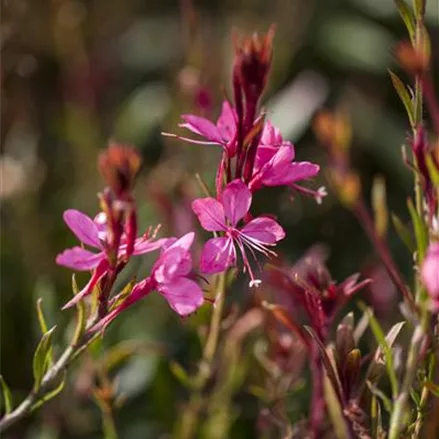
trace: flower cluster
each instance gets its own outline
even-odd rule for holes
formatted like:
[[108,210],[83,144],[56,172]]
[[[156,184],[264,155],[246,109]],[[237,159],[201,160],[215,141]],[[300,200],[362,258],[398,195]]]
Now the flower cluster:
[[[254,36],[237,45],[232,78],[234,103],[224,100],[221,113],[216,123],[195,115],[183,115],[180,126],[199,136],[200,140],[173,135],[169,135],[193,143],[219,146],[223,150],[216,176],[216,196],[193,200],[192,209],[204,229],[215,234],[205,243],[200,260],[200,271],[205,274],[220,273],[237,264],[238,256],[242,262],[243,271],[250,277],[250,286],[257,286],[262,282],[255,274],[251,259],[258,265],[257,252],[267,256],[276,255],[272,248],[285,237],[285,232],[279,223],[270,216],[253,217],[250,212],[253,194],[264,187],[285,186],[312,196],[319,202],[325,194],[324,188],[314,191],[297,184],[318,175],[319,166],[309,162],[296,162],[294,145],[285,139],[258,108],[267,80],[271,62],[273,29],[263,37]],[[137,238],[137,220],[135,204],[130,193],[141,160],[132,148],[112,144],[99,160],[99,168],[109,187],[100,196],[102,211],[94,220],[75,210],[66,211],[63,219],[82,244],[97,249],[97,254],[79,246],[66,250],[57,257],[57,263],[75,270],[93,270],[89,282],[64,308],[70,307],[97,289],[99,304],[98,319],[94,326],[95,330],[104,328],[122,311],[154,290],[159,291],[174,311],[183,316],[194,312],[204,301],[201,289],[191,278],[192,261],[189,251],[195,235],[192,231],[181,238],[155,239],[156,232],[149,231]],[[152,269],[150,276],[136,284],[122,301],[110,297],[111,290],[117,277],[132,256],[148,253],[161,248],[161,254]]]
[[[222,150],[222,158],[218,166],[216,181],[216,198],[210,197],[194,200],[192,207],[202,227],[207,231],[222,234],[209,240],[205,245],[202,253],[200,267],[202,272],[208,274],[221,272],[236,264],[238,252],[241,256],[244,272],[248,272],[250,279],[250,286],[258,286],[261,281],[255,277],[249,259],[250,254],[255,260],[257,251],[267,256],[276,254],[269,248],[285,237],[285,232],[274,219],[264,216],[253,219],[250,213],[252,194],[264,187],[284,186],[314,197],[319,203],[326,194],[324,187],[314,191],[297,184],[315,177],[319,171],[319,166],[309,162],[295,162],[295,150],[292,143],[283,139],[280,133],[265,116],[263,112],[258,113],[259,102],[266,84],[271,61],[273,32],[272,28],[265,37],[254,36],[237,45],[232,79],[234,103],[224,100],[221,113],[216,123],[199,116],[188,114],[182,116],[181,128],[186,129],[202,138],[196,139],[167,133],[163,134],[192,143],[219,146]],[[236,226],[242,219],[243,224],[240,228]]]

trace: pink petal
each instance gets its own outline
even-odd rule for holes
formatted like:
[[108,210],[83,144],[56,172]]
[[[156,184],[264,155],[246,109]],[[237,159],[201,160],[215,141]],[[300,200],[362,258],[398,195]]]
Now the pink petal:
[[192,313],[198,309],[204,302],[203,294],[201,289],[197,283],[185,277],[177,278],[174,282],[161,285],[158,289],[167,301],[170,307],[181,316],[185,316]]
[[[133,255],[139,255],[147,253],[155,250],[160,248],[165,244],[168,239],[166,238],[159,239],[155,241],[151,241],[147,239],[141,238],[137,238],[135,242]],[[121,249],[125,248],[121,245]]]
[[216,142],[220,144],[223,142],[218,129],[212,122],[207,119],[197,116],[188,114],[181,116],[185,123],[179,124],[180,127],[189,129],[191,131],[205,138],[210,141]]
[[148,278],[135,285],[133,289],[126,299],[116,308],[113,310],[98,322],[91,328],[90,328],[89,332],[94,332],[99,331],[105,328],[123,311],[150,293],[152,290],[151,278]]
[[237,179],[228,184],[221,195],[222,204],[223,204],[226,217],[230,220],[232,226],[235,226],[241,218],[242,219],[246,215],[250,208],[252,200],[252,196],[250,190],[241,180]]
[[431,298],[437,300],[439,297],[439,243],[434,243],[429,246],[425,259],[422,264],[421,271],[421,278]]
[[102,260],[106,258],[105,254],[103,252],[97,253],[93,253],[80,247],[73,247],[73,248],[65,250],[56,257],[56,262],[57,264],[74,270],[83,271],[94,269]]
[[107,273],[109,267],[108,263],[106,259],[103,259],[96,268],[91,277],[89,281],[84,288],[73,297],[68,303],[64,305],[62,309],[66,309],[74,305],[83,298],[88,295],[92,293],[93,290],[97,284]]
[[267,244],[269,245],[274,244],[285,237],[285,231],[276,221],[271,218],[261,216],[251,221],[243,227],[240,231],[244,235],[252,240],[255,240],[263,244]]
[[255,170],[254,174],[255,173],[261,169],[265,164],[269,162],[276,153],[278,151],[279,147],[275,146],[259,145],[257,149],[254,168]]
[[227,142],[229,142],[234,138],[236,134],[236,120],[234,112],[229,102],[224,100],[222,107],[222,111],[220,116],[217,122],[217,127],[222,139]]
[[72,209],[65,211],[63,217],[66,224],[82,243],[98,248],[102,249],[102,245],[99,239],[98,228],[91,218],[79,211]]
[[276,129],[268,119],[265,123],[262,134],[261,139],[261,143],[265,145],[278,146],[283,142],[282,136],[277,128]]
[[213,238],[207,241],[203,249],[200,261],[200,270],[204,273],[208,274],[221,272],[224,271],[231,266],[235,264],[236,258],[236,251],[231,238],[227,237],[222,237],[218,238]]
[[220,202],[213,198],[201,198],[193,201],[192,204],[192,211],[196,214],[201,225],[205,230],[210,231],[218,231],[225,230],[226,227],[225,222],[225,215],[223,206]]
[[174,278],[183,276],[189,273],[192,269],[192,259],[189,250],[194,238],[194,233],[190,232],[179,239],[173,242],[173,244],[166,248],[154,265],[152,271],[154,280],[159,284],[172,281]]

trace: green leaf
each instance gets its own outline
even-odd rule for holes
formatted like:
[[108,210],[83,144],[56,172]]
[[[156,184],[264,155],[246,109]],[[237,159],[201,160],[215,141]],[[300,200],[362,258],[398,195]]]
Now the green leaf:
[[406,87],[402,81],[394,72],[389,69],[388,71],[392,82],[395,89],[403,104],[405,108],[410,121],[410,124],[413,128],[415,125],[415,119],[412,100],[408,91]]
[[393,406],[392,402],[388,396],[382,391],[375,386],[369,381],[365,381],[368,387],[372,394],[383,402],[384,407],[388,413],[392,413],[392,406]]
[[386,234],[388,227],[388,212],[386,198],[386,192],[385,181],[383,176],[376,176],[373,181],[371,197],[372,205],[374,212],[374,216],[375,228],[378,236],[382,237]]
[[415,251],[416,247],[412,234],[408,227],[405,226],[402,222],[399,217],[392,213],[391,216],[394,227],[400,238],[412,254]]
[[428,231],[426,226],[423,220],[419,216],[415,208],[411,199],[408,199],[408,207],[414,228],[417,245],[418,256],[419,262],[422,262],[425,256],[426,251],[428,244]]
[[421,19],[425,11],[425,0],[413,0],[413,4],[416,16],[417,17]]
[[343,413],[343,410],[340,403],[335,390],[330,380],[326,374],[324,380],[324,388],[325,400],[327,403],[328,412],[331,420],[334,427],[334,431],[338,439],[349,439],[349,433]]
[[37,311],[38,319],[42,334],[44,334],[46,333],[48,329],[45,319],[44,314],[42,308],[42,300],[40,297],[37,301]]
[[395,0],[396,6],[399,12],[401,17],[404,22],[412,42],[413,44],[415,41],[415,37],[416,29],[415,18],[412,11],[408,5],[406,4],[404,0]]
[[84,332],[86,324],[85,305],[82,301],[78,301],[76,305],[77,311],[76,318],[76,322],[74,334],[72,338],[71,344],[72,346],[76,346]]
[[45,333],[41,339],[36,349],[33,360],[34,387],[35,392],[39,390],[43,377],[50,363],[50,357],[52,342],[52,336],[56,326],[55,326]]
[[424,384],[434,396],[439,397],[439,386],[431,381],[426,381]]
[[[47,333],[48,329],[44,314],[42,307],[42,300],[40,297],[37,301],[37,314],[40,327],[41,331],[43,335]],[[52,364],[53,362],[53,355],[51,347],[48,355],[49,363]]]
[[392,327],[387,336],[387,340],[380,325],[374,316],[372,311],[363,303],[359,303],[360,308],[368,314],[370,326],[379,347],[375,355],[377,359],[380,355],[380,349],[384,355],[387,372],[391,386],[393,398],[395,398],[398,393],[398,383],[394,367],[391,346],[402,327],[404,322],[401,322],[393,327]]
[[193,386],[191,379],[184,368],[178,363],[175,361],[171,361],[170,365],[170,369],[173,374],[179,381],[183,385],[188,388],[192,388]]
[[439,186],[439,171],[431,155],[432,154],[426,154],[426,162],[429,173],[429,177],[430,176],[435,187],[438,188]]
[[372,394],[371,403],[371,416],[370,414],[371,422],[371,434],[373,438],[379,438],[379,432],[382,431],[382,421],[381,406],[376,396]]
[[2,375],[0,375],[0,382],[2,389],[2,396],[3,402],[5,409],[5,414],[9,414],[12,410],[13,406],[13,401],[12,394],[7,384]]
[[113,310],[123,303],[126,298],[131,292],[136,282],[136,278],[134,276],[134,278],[130,280],[130,281],[117,296],[115,296],[111,303],[110,310],[110,311]]
[[65,384],[66,378],[66,373],[64,373],[63,377],[59,385],[54,389],[49,392],[44,394],[44,396],[37,401],[31,408],[31,412],[37,409],[56,396],[63,390]]

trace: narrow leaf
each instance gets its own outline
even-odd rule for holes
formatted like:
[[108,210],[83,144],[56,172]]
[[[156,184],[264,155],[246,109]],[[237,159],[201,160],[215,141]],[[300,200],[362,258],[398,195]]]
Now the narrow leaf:
[[421,18],[422,18],[423,15],[425,11],[425,0],[413,0],[415,11],[416,17]]
[[415,251],[416,247],[411,231],[403,224],[399,217],[392,213],[391,217],[394,227],[400,238],[412,254]]
[[378,321],[374,316],[371,310],[363,303],[359,303],[360,308],[368,313],[370,326],[377,342],[384,355],[385,359],[385,364],[387,372],[391,386],[393,398],[398,394],[398,383],[396,375],[394,368],[393,360],[393,356],[391,348]]
[[392,82],[395,89],[403,104],[405,108],[410,121],[410,124],[413,128],[415,125],[415,120],[413,108],[412,100],[408,91],[406,87],[402,81],[394,72],[389,69],[388,71]]
[[431,381],[427,381],[424,383],[425,387],[427,387],[431,393],[437,397],[439,397],[439,386]]
[[419,262],[422,262],[425,256],[426,251],[428,244],[428,232],[425,224],[423,220],[419,216],[415,208],[411,199],[408,199],[408,207],[409,211],[412,221],[415,233],[416,238]]
[[392,402],[388,396],[369,381],[365,381],[368,387],[372,394],[383,402],[384,407],[388,413],[392,413]]
[[183,385],[188,388],[192,388],[193,386],[191,379],[184,368],[178,363],[176,361],[172,361],[170,364],[170,369],[173,374],[179,381]]
[[412,11],[408,5],[406,4],[404,0],[395,0],[396,5],[401,17],[404,22],[412,42],[413,44],[415,41],[415,35],[416,29],[415,18]]
[[436,189],[439,188],[439,171],[433,159],[431,154],[426,154],[426,162],[429,173],[429,174]]
[[309,333],[316,343],[319,349],[320,356],[327,374],[335,390],[340,401],[342,400],[342,388],[338,374],[336,371],[335,362],[333,354],[331,359],[324,345],[311,327],[305,325],[304,328]]
[[47,393],[34,404],[31,408],[31,412],[37,409],[56,396],[63,390],[65,384],[66,378],[66,373],[64,373],[63,377],[59,385],[54,389]]
[[[48,329],[44,314],[42,307],[42,300],[40,297],[37,301],[37,306],[36,304],[37,310],[37,314],[40,327],[41,331],[43,335],[47,333]],[[50,347],[50,353],[49,351],[48,358],[51,365],[53,362],[53,357],[52,350]]]
[[72,338],[71,344],[72,346],[76,346],[84,332],[86,324],[85,305],[83,301],[79,301],[76,305],[77,311],[76,318],[76,322],[74,334]]
[[5,410],[5,414],[9,414],[12,410],[13,406],[13,401],[12,394],[7,384],[2,375],[0,375],[0,382],[2,389],[2,397]]
[[42,334],[45,334],[48,330],[44,315],[42,308],[42,300],[40,297],[37,301],[37,311],[38,319]]
[[331,420],[334,427],[334,431],[338,439],[349,439],[349,434],[348,430],[341,405],[332,384],[327,375],[325,375],[324,380],[324,386],[325,400],[327,404],[328,412]]
[[44,375],[47,370],[50,360],[49,358],[51,350],[52,342],[52,338],[53,332],[56,328],[55,326],[45,333],[41,339],[36,349],[33,360],[34,387],[35,391],[39,389]]
[[382,237],[386,234],[388,227],[388,214],[386,196],[386,192],[385,181],[382,176],[378,176],[374,178],[372,189],[372,204],[374,212],[375,228],[378,236]]

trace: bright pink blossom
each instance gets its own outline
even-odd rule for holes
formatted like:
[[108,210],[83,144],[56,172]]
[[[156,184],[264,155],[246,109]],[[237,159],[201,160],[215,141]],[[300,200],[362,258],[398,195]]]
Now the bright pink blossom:
[[437,242],[435,243],[431,243],[429,247],[421,268],[421,277],[424,284],[430,296],[433,301],[433,307],[439,309],[439,243]]
[[195,200],[192,204],[192,208],[204,229],[213,232],[224,232],[224,236],[210,239],[205,245],[201,256],[200,267],[204,273],[220,273],[236,263],[236,246],[240,251],[244,265],[244,270],[248,270],[251,279],[250,286],[257,285],[261,282],[255,279],[247,256],[246,249],[255,257],[255,251],[259,251],[265,255],[276,254],[267,247],[273,246],[286,235],[283,229],[275,220],[263,216],[253,219],[241,228],[237,228],[237,224],[249,211],[252,200],[252,193],[241,180],[237,179],[227,185],[220,197],[220,201],[211,197]]
[[171,308],[181,316],[185,316],[195,311],[203,304],[204,300],[202,291],[198,284],[188,277],[192,269],[192,259],[189,250],[193,242],[194,237],[194,233],[190,232],[179,239],[174,238],[170,238],[167,243],[163,246],[161,255],[155,263],[152,270],[151,276],[136,284],[131,292],[126,299],[93,327],[92,331],[101,329],[105,327],[124,310],[147,295],[154,290],[158,290],[166,300]]
[[234,110],[228,101],[224,101],[222,107],[222,111],[217,121],[216,125],[207,119],[196,115],[186,114],[181,116],[184,122],[178,125],[181,127],[188,129],[192,132],[204,138],[206,140],[199,140],[178,136],[171,134],[163,133],[166,135],[179,138],[180,139],[192,143],[208,145],[221,145],[228,153],[229,157],[233,157],[236,153],[236,115]]
[[[97,254],[82,247],[78,246],[65,250],[57,256],[56,261],[57,264],[79,271],[95,270],[88,284],[69,302],[63,307],[66,308],[72,306],[83,297],[91,293],[96,284],[103,278],[110,268],[106,253],[107,245],[107,226],[105,220],[105,215],[100,214],[93,220],[83,213],[76,210],[71,209],[64,212],[63,218],[69,228],[83,244],[98,250]],[[139,255],[150,252],[159,248],[167,241],[164,239],[153,241],[144,237],[140,237],[135,239],[134,246],[133,255]],[[125,258],[127,247],[125,235],[122,235],[121,243],[119,250],[118,258]]]
[[249,188],[254,191],[264,186],[272,187],[285,185],[294,187],[300,190],[295,184],[296,182],[309,179],[316,176],[321,168],[317,165],[309,162],[294,162],[295,154],[294,146],[288,141],[284,141],[279,131],[267,120],[264,127],[260,143],[257,150],[254,168],[252,177],[249,183]]

